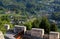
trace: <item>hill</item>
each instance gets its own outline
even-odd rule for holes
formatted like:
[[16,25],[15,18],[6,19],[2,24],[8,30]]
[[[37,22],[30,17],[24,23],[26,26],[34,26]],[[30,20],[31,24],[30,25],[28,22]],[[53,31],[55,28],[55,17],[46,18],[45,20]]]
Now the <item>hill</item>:
[[32,14],[36,15],[38,12],[38,14],[42,12],[45,13],[60,12],[60,1],[58,0],[0,0],[0,11],[2,8],[3,12],[0,13],[4,13],[8,11],[13,11],[13,13],[19,13]]

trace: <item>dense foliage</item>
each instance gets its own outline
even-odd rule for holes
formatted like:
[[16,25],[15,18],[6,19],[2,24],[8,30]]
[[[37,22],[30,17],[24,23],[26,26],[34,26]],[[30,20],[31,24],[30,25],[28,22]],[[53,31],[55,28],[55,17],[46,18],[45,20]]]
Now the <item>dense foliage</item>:
[[[0,9],[3,9],[3,12],[1,10],[1,13],[5,13],[4,12],[4,11],[8,11],[9,10],[17,12],[15,13],[25,13],[34,14],[42,12],[49,12],[47,13],[54,12],[59,12],[60,10],[59,6],[60,8],[60,1],[56,0],[0,0]],[[21,11],[22,12],[20,12],[20,11]]]
[[[33,28],[43,28],[45,31],[45,33],[49,33],[49,31],[57,31],[57,27],[56,24],[53,24],[49,23],[48,19],[46,17],[42,17],[42,19],[31,19],[30,21],[26,21],[24,24],[22,23],[20,24],[19,21],[21,17],[15,17],[15,16],[11,18],[10,17],[9,15],[4,15],[0,16],[0,29],[4,34],[6,31],[6,30],[4,26],[5,24],[9,24],[11,28],[15,27],[12,25],[24,25],[27,27],[27,30],[31,30]],[[10,21],[11,23],[11,19],[15,19],[13,20],[14,24],[12,23],[11,25]]]
[[50,24],[47,18],[46,17],[42,17],[41,23],[40,23],[39,27],[45,30],[45,33],[49,33],[50,31]]
[[[45,33],[49,33],[50,30],[52,30],[52,31],[56,31],[54,30],[56,27],[54,27],[54,29],[50,29],[50,23],[49,23],[47,18],[43,17],[42,19],[37,19],[33,21],[32,18],[36,17],[35,18],[40,18],[43,15],[43,16],[47,14],[51,15],[50,18],[54,20],[60,20],[60,0],[58,1],[57,0],[0,0],[0,14],[11,14],[13,17],[12,19],[13,19],[13,21],[14,22],[13,25],[21,25],[22,23],[21,24],[19,22],[22,21],[22,18],[23,20],[31,19],[33,22],[29,21],[24,24],[27,27],[28,30],[30,30],[31,28],[42,28],[45,29]],[[7,30],[4,28],[4,24],[9,24],[12,25],[12,24],[10,24],[10,21],[11,21],[10,16],[7,15],[3,15],[3,16],[2,15],[0,16],[0,30],[4,32]],[[19,16],[16,16],[17,13]],[[20,17],[20,15],[22,16]],[[55,26],[55,24],[53,26]],[[12,28],[13,26],[11,26]],[[21,20],[20,19],[21,19]],[[52,26],[52,25],[51,25]]]
[[54,23],[52,23],[50,27],[50,31],[57,31],[58,29],[56,24]]
[[32,28],[39,28],[39,23],[41,22],[37,19],[35,20],[34,20],[32,24]]
[[30,21],[28,22],[27,22],[24,24],[27,28],[27,30],[31,30],[32,29],[32,25]]
[[7,15],[3,15],[5,16],[0,16],[0,30],[4,33],[6,33],[6,29],[4,25],[7,24],[9,24],[11,28],[13,27],[11,23],[10,22],[9,16]]
[[46,17],[41,17],[43,18],[39,20],[37,19],[32,22],[27,22],[25,25],[27,28],[29,30],[33,28],[40,28],[44,29],[45,33],[48,33],[48,35],[50,31],[57,31],[58,29],[56,24],[55,23],[51,24]]

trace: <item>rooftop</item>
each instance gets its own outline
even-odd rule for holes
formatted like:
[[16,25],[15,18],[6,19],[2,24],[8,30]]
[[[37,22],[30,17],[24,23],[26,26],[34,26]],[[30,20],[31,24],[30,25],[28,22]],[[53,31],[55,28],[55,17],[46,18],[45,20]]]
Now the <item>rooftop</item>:
[[56,34],[60,32],[52,32],[52,31],[49,33],[53,33]]
[[31,29],[34,30],[43,30],[45,29],[34,28]]
[[16,26],[14,27],[26,27],[24,26],[14,25]]

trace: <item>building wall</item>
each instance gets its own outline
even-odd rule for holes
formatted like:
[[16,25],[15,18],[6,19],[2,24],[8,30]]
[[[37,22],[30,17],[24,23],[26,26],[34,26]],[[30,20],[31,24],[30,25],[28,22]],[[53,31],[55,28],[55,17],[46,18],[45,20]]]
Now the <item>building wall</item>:
[[[32,39],[59,39],[59,32],[50,32],[49,35],[44,34],[44,29],[32,28],[32,30],[26,31],[26,27],[15,27],[15,31],[19,31],[18,32],[23,29],[25,32],[24,31],[25,36],[22,36],[26,39],[29,39],[27,38]],[[20,35],[15,39],[21,39]]]
[[33,36],[43,38],[44,33],[44,29],[33,28],[31,31],[31,36]]
[[26,27],[24,26],[15,25],[14,29],[14,33],[18,33],[18,32],[22,31],[26,32]]
[[59,39],[59,32],[50,32],[49,37],[49,39]]

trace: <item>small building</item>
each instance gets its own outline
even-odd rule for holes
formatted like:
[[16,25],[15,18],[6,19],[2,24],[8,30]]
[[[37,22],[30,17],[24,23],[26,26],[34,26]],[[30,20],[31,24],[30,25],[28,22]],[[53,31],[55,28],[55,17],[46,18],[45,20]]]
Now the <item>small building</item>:
[[43,38],[44,34],[44,29],[32,28],[31,32],[31,36],[40,37],[38,38]]
[[49,39],[59,39],[59,32],[50,32],[49,37]]
[[20,31],[24,31],[25,32],[26,31],[26,27],[24,26],[15,25],[14,29],[14,33],[19,33]]

